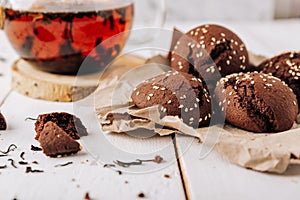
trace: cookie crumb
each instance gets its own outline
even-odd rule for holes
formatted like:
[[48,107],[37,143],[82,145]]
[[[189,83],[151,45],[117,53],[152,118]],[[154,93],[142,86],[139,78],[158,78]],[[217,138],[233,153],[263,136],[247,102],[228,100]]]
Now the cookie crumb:
[[88,192],[86,192],[84,199],[85,200],[91,200],[90,196]]
[[145,198],[145,194],[141,192],[141,193],[138,194],[138,197],[141,198]]
[[155,156],[154,160],[152,161],[158,164],[160,164],[163,160],[164,159],[160,156]]
[[119,175],[122,175],[123,174],[122,171],[118,170],[117,171]]
[[164,177],[169,179],[170,178],[172,177],[168,174],[165,174]]

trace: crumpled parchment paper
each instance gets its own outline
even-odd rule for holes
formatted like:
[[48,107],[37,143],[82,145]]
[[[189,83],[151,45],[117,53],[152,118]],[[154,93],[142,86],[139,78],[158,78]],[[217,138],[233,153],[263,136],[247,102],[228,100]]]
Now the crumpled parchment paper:
[[[273,134],[257,134],[245,131],[231,126],[227,124],[225,126],[217,125],[203,128],[195,129],[183,123],[178,117],[168,116],[161,119],[159,113],[158,106],[155,106],[143,109],[137,109],[130,101],[130,96],[133,90],[139,83],[164,71],[168,70],[167,67],[159,64],[167,64],[163,56],[158,56],[146,62],[146,66],[132,66],[132,70],[126,72],[115,67],[114,72],[114,78],[105,78],[101,80],[100,85],[95,96],[96,113],[98,114],[102,127],[105,132],[111,132],[122,133],[135,130],[142,128],[152,130],[161,136],[169,135],[174,133],[187,135],[199,138],[205,145],[213,145],[217,151],[231,162],[239,166],[263,172],[284,173],[290,164],[300,164],[300,125],[295,123],[292,129],[285,132]],[[258,63],[265,57],[251,54],[250,58],[253,64]],[[138,65],[142,64],[139,61]],[[150,64],[153,62],[157,64]]]

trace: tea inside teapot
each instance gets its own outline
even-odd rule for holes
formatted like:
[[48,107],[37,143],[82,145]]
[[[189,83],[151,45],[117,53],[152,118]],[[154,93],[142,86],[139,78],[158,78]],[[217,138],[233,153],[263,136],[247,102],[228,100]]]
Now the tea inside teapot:
[[[76,1],[48,0],[44,1],[40,0],[32,1],[28,1],[27,6],[24,6],[24,0],[21,5],[16,4],[4,9],[4,30],[10,42],[19,55],[34,66],[45,71],[63,74],[75,74],[84,60],[87,60],[89,64],[89,69],[86,69],[87,73],[101,70],[118,55],[126,43],[128,36],[126,32],[131,28],[133,16],[133,4],[128,0],[92,0]],[[19,0],[14,0],[14,2],[22,2]],[[109,39],[111,42],[103,42]],[[119,37],[114,36],[119,34]]]

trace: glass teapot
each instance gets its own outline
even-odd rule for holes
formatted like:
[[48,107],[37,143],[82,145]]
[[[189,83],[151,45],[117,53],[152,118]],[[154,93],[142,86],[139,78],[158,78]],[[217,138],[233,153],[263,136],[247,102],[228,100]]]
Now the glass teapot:
[[[141,16],[133,16],[137,9],[134,0],[25,0],[1,0],[0,19],[0,28],[3,29],[12,46],[21,57],[35,67],[41,70],[54,73],[65,74],[76,74],[81,64],[84,60],[89,62],[90,66],[87,73],[101,70],[119,54],[127,41],[134,19]],[[152,16],[160,16],[161,20],[154,19],[160,23],[164,20],[164,6],[161,0],[144,0],[145,4],[147,2],[160,8],[155,11],[161,12],[157,15],[151,13]],[[150,26],[146,23],[145,26]],[[110,42],[103,42],[107,40]],[[143,4],[145,11],[145,5]]]

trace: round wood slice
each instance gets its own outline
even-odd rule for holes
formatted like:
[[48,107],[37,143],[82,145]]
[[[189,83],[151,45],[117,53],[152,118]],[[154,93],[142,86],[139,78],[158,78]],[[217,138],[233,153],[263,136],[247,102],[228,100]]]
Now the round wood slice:
[[121,73],[129,67],[138,66],[145,63],[145,59],[137,56],[131,55],[125,55],[121,56],[115,60],[111,67],[108,68],[100,78],[99,75],[100,73],[78,76],[73,76],[53,74],[46,72],[41,71],[31,66],[29,63],[22,59],[17,60],[12,67],[12,88],[16,91],[26,96],[33,98],[53,101],[66,102],[76,101],[81,99],[87,96],[93,92],[97,88],[98,80],[100,79],[112,77],[114,73]]

